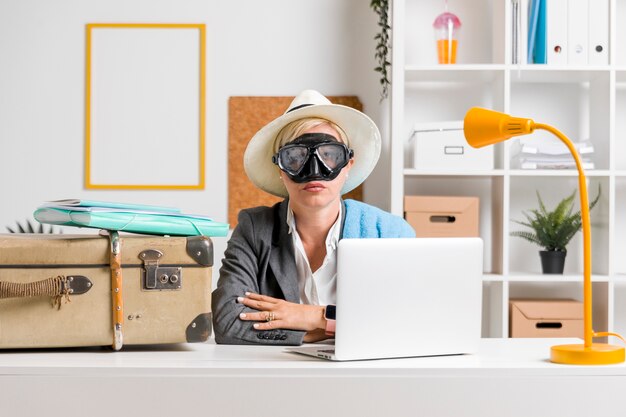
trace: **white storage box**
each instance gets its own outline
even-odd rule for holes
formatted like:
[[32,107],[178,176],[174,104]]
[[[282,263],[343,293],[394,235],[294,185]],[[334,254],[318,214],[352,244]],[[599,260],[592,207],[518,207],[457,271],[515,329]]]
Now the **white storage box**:
[[422,123],[414,125],[413,146],[413,168],[421,170],[472,171],[493,169],[494,164],[493,157],[493,146],[488,146],[478,149],[473,148],[466,142],[463,131],[463,121],[452,121],[450,122]]

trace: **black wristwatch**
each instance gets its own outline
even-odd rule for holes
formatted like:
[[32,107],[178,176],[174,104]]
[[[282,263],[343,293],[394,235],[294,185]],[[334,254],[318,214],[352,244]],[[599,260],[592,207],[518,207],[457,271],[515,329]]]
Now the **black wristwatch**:
[[326,305],[324,316],[326,320],[326,326],[325,331],[326,335],[331,336],[335,336],[336,322],[336,305]]

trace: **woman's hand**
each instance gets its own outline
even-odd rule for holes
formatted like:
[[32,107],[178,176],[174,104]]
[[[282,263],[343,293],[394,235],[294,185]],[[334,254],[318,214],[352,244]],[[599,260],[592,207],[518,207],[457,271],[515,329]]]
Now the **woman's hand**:
[[239,297],[237,301],[242,304],[253,309],[258,310],[258,312],[240,314],[240,319],[246,321],[258,321],[254,324],[254,328],[260,330],[280,329],[303,330],[309,332],[319,329],[325,329],[326,321],[324,317],[324,307],[316,305],[308,305],[292,303],[284,300],[258,294],[247,292],[244,297]]

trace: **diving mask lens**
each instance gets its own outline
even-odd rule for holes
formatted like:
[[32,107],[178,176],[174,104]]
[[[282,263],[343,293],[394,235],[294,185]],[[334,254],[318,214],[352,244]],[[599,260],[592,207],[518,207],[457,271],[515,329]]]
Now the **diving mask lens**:
[[344,143],[338,142],[334,136],[327,134],[326,133],[306,133],[279,149],[277,153],[272,157],[272,161],[295,182],[302,183],[316,180],[333,181],[354,155],[353,150],[349,149]]
[[348,150],[346,146],[342,144],[323,144],[318,146],[316,150],[316,154],[320,160],[328,169],[333,170],[343,168],[347,164],[348,160]]
[[309,157],[309,151],[308,147],[301,145],[296,145],[281,149],[278,153],[278,164],[281,169],[288,173],[295,175],[302,169]]
[[313,145],[297,144],[293,144],[287,145],[280,149],[273,159],[279,168],[291,176],[298,176],[309,162],[311,157],[315,157],[320,164],[320,175],[326,179],[334,179],[340,170],[346,166],[352,155],[352,151],[348,149],[346,145],[338,142],[329,143],[317,143]]

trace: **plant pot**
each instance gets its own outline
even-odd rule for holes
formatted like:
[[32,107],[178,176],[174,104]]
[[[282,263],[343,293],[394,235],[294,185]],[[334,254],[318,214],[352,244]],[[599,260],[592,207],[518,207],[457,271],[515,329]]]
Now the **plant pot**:
[[565,259],[567,252],[563,251],[540,251],[541,262],[542,266],[542,270],[544,274],[563,274],[564,268]]

